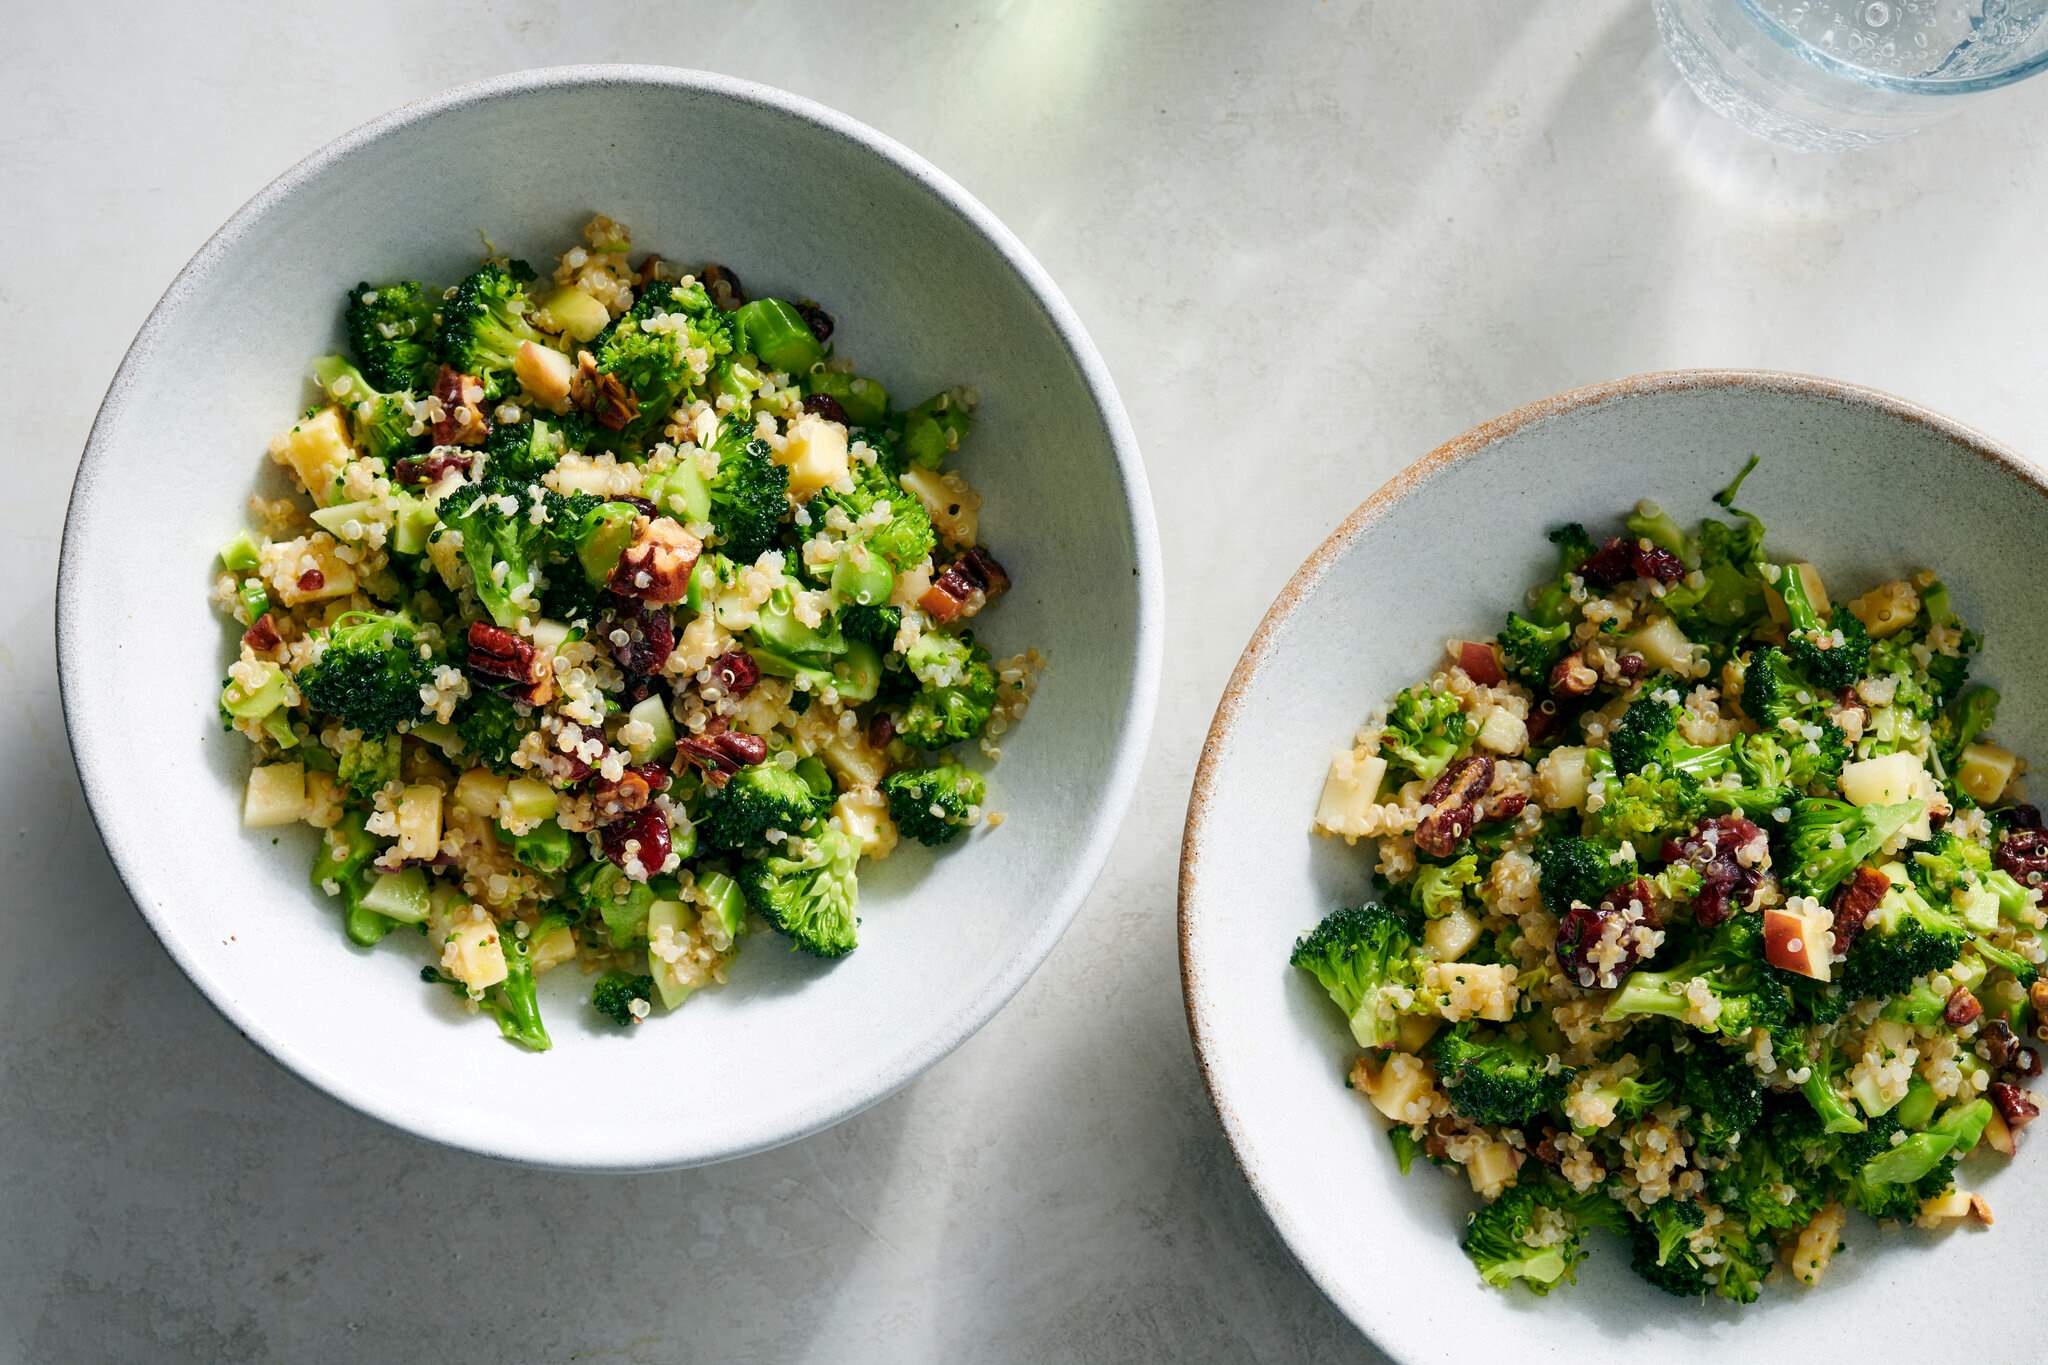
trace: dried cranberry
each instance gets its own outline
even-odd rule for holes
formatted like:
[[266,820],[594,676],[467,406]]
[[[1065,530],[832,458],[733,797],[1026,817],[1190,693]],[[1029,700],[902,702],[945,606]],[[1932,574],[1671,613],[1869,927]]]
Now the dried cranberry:
[[299,591],[309,593],[318,591],[325,586],[325,575],[320,569],[310,569],[303,572],[296,581]]
[[1643,655],[1634,653],[1622,653],[1616,657],[1616,670],[1622,678],[1630,680],[1640,679],[1648,670],[1647,660]]
[[1683,578],[1686,572],[1683,562],[1670,552],[1640,539],[1618,536],[1609,539],[1579,567],[1579,574],[1590,583],[1603,587],[1610,587],[1638,578],[1644,578],[1668,584]]
[[606,855],[632,878],[642,880],[661,872],[671,853],[670,827],[666,814],[657,806],[647,806],[604,827],[601,840]]
[[1501,794],[1485,805],[1480,818],[1481,823],[1496,823],[1515,818],[1527,807],[1529,796],[1518,790]]
[[1761,882],[1761,871],[1737,858],[1738,851],[1763,840],[1763,832],[1752,821],[1731,814],[1703,821],[1692,833],[1666,840],[1662,850],[1664,862],[1688,862],[1702,873],[1702,884],[1692,903],[1695,921],[1706,928],[1719,925],[1745,906]]
[[1532,747],[1549,737],[1560,721],[1560,713],[1557,703],[1546,697],[1533,708],[1526,721],[1529,743]]
[[831,316],[815,304],[808,302],[797,302],[792,306],[818,341],[822,343],[829,341],[834,331],[835,324]]
[[813,393],[805,397],[802,406],[804,411],[842,425],[850,425],[848,416],[840,402],[833,395],[822,393]]
[[452,450],[437,450],[426,455],[405,457],[395,463],[392,471],[394,479],[403,486],[432,486],[453,471],[467,475],[475,464],[475,457],[469,453]]
[[610,495],[606,500],[630,505],[643,514],[651,518],[661,515],[660,510],[652,500],[635,495]]
[[1890,882],[1883,873],[1871,868],[1859,868],[1836,892],[1832,901],[1834,944],[1836,953],[1845,953],[1855,940],[1868,916],[1878,905],[1890,889]]
[[601,630],[620,669],[627,674],[648,677],[658,674],[673,651],[675,639],[672,621],[667,611],[656,608],[642,608],[621,599],[608,613]]
[[[1555,947],[1557,958],[1567,977],[1583,987],[1611,989],[1639,962],[1649,955],[1651,946],[1649,930],[1657,928],[1653,889],[1645,878],[1637,878],[1609,892],[1596,906],[1575,905],[1560,919]],[[1620,954],[1612,961],[1594,962],[1594,948],[1608,941]]]
[[881,749],[886,748],[895,736],[896,729],[893,717],[886,712],[876,712],[869,722],[866,734],[868,743],[872,748]]
[[2008,832],[1994,850],[1993,859],[1998,866],[2024,885],[2033,886],[2041,884],[2048,875],[2048,832],[2037,828],[2017,828]]
[[718,308],[726,312],[736,311],[748,301],[740,278],[727,267],[714,263],[706,263],[695,273]]
[[2030,804],[2018,804],[1998,813],[1997,818],[2007,829],[2020,830],[2039,830],[2043,828],[2042,816],[2038,808]]
[[[573,721],[564,721],[556,735],[549,737],[537,766],[541,774],[559,786],[568,786],[590,777],[595,770],[595,765],[586,759],[582,752],[592,739],[603,745],[604,739],[602,732]],[[566,751],[560,745],[567,743],[577,752]]]
[[766,742],[761,736],[729,731],[712,735],[683,737],[677,741],[677,760],[688,763],[702,771],[705,781],[712,786],[719,786],[742,767],[753,766],[765,761],[767,754]]
[[735,698],[745,697],[758,684],[761,676],[759,668],[749,653],[743,650],[733,650],[715,659],[711,665],[712,677],[725,695]]

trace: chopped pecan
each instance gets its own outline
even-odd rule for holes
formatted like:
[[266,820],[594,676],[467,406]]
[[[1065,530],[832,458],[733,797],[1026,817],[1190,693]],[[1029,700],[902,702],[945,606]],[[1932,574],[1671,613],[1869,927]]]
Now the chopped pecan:
[[1979,1018],[1983,1008],[1975,995],[1965,987],[1958,986],[1948,996],[1944,1007],[1943,1018],[1953,1027],[1960,1028]]
[[2009,830],[1993,851],[1994,863],[2025,886],[2038,886],[2048,877],[2048,832],[2038,828],[2015,827]]
[[712,678],[724,694],[737,699],[750,693],[760,680],[760,669],[749,653],[736,648],[718,657],[711,663]]
[[1575,651],[1564,656],[1553,666],[1548,679],[1550,690],[1556,695],[1570,697],[1584,696],[1590,692],[1599,680],[1599,673],[1585,663],[1581,654]]
[[1835,893],[1831,906],[1834,918],[1835,953],[1845,954],[1863,927],[1864,922],[1889,891],[1890,883],[1883,873],[1871,868],[1859,868]]
[[259,654],[265,654],[277,649],[283,643],[275,619],[271,613],[265,611],[243,634],[241,642]]
[[702,542],[670,517],[641,518],[633,541],[622,555],[608,585],[614,593],[663,606],[682,601],[687,593],[691,573],[703,549]]
[[834,331],[834,322],[831,316],[813,302],[801,301],[791,305],[817,340],[821,343],[829,341]]
[[1544,1165],[1554,1167],[1560,1163],[1561,1156],[1556,1146],[1557,1129],[1545,1124],[1537,1141],[1530,1146],[1529,1154]]
[[1484,755],[1471,755],[1447,767],[1424,796],[1424,804],[1432,810],[1418,825],[1413,835],[1417,848],[1432,857],[1449,857],[1478,821],[1480,800],[1489,789],[1494,773],[1493,759]]
[[802,406],[804,411],[842,425],[851,425],[850,420],[843,407],[836,397],[825,393],[814,393],[805,397]]
[[1682,579],[1686,573],[1685,565],[1677,556],[1645,539],[1618,537],[1609,540],[1580,566],[1578,573],[1590,583],[1603,587],[1610,587],[1639,578],[1669,584]]
[[937,576],[919,600],[920,607],[936,622],[945,623],[974,616],[989,602],[1009,589],[1012,580],[1000,564],[980,548],[970,548]]
[[483,412],[484,388],[478,379],[444,364],[438,371],[432,394],[440,403],[440,414],[432,423],[432,438],[435,446],[454,445],[474,446],[483,444],[489,434],[489,423]]
[[610,647],[614,661],[628,675],[650,677],[660,672],[674,648],[675,632],[669,613],[658,608],[645,608],[628,601],[610,608],[601,624],[600,632]]
[[470,626],[467,637],[468,651],[464,666],[472,676],[501,687],[508,695],[532,705],[543,705],[554,696],[554,678],[549,658],[541,654],[531,640],[490,623],[478,621]]
[[1691,833],[1666,840],[1661,851],[1666,862],[1687,861],[1702,873],[1702,884],[1693,901],[1694,919],[1703,927],[1717,926],[1747,906],[1762,881],[1761,857],[1767,846],[1765,833],[1752,822],[1739,816],[1727,815],[1702,821]]
[[466,452],[449,449],[439,449],[422,456],[411,456],[400,459],[393,466],[392,474],[395,481],[406,486],[430,486],[439,482],[452,472],[467,475],[474,466],[475,456]]
[[2016,1130],[2031,1122],[2039,1113],[2039,1108],[2034,1099],[2018,1086],[2007,1082],[1994,1082],[1988,1086],[1988,1095],[2009,1127]]
[[1653,950],[1658,920],[1653,888],[1647,880],[1639,877],[1609,892],[1596,906],[1574,905],[1559,920],[1554,952],[1568,979],[1586,988],[1611,989]]
[[728,312],[735,311],[748,301],[740,278],[727,267],[714,263],[705,263],[696,273],[716,307]]
[[1985,1045],[1986,1057],[1995,1072],[2003,1072],[2008,1069],[2017,1053],[2022,1050],[2015,1034],[2007,1020],[2000,1018],[1995,1018],[1984,1027],[1981,1035]]
[[601,371],[594,356],[588,350],[577,353],[577,373],[571,387],[571,397],[575,405],[590,412],[597,423],[613,431],[621,430],[639,415],[639,402],[616,375]]
[[757,735],[727,731],[716,735],[686,736],[677,741],[678,761],[688,763],[702,771],[705,782],[712,786],[720,786],[742,767],[758,765],[767,758],[766,740]]
[[600,833],[605,854],[632,880],[644,881],[663,870],[671,854],[672,846],[670,827],[666,814],[657,806],[646,806],[606,826]]
[[608,823],[621,816],[643,809],[655,794],[666,790],[671,781],[671,773],[659,764],[626,767],[617,781],[600,775],[591,783],[590,790],[600,822]]

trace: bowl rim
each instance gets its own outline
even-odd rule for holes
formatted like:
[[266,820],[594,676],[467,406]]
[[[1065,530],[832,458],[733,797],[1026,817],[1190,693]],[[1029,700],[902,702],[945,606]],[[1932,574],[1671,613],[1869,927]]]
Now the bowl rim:
[[1788,371],[1701,368],[1648,372],[1574,388],[1523,405],[1448,440],[1398,472],[1363,501],[1315,548],[1282,588],[1256,628],[1230,677],[1205,737],[1190,796],[1178,872],[1178,936],[1184,1007],[1198,1071],[1237,1167],[1292,1258],[1329,1301],[1380,1350],[1402,1365],[1420,1359],[1396,1330],[1399,1319],[1363,1296],[1348,1294],[1333,1267],[1311,1260],[1302,1248],[1300,1224],[1273,1197],[1248,1154],[1244,1125],[1218,1082],[1207,1048],[1217,1025],[1208,1016],[1191,944],[1208,812],[1221,748],[1239,720],[1247,691],[1271,656],[1279,630],[1338,560],[1393,507],[1443,471],[1542,421],[1645,394],[1725,390],[1797,395],[1865,408],[1930,430],[1964,452],[2002,468],[2048,498],[2048,478],[2014,451],[1975,429],[1892,393],[1849,382]]
[[[510,72],[411,101],[334,138],[278,175],[234,212],[179,270],[124,353],[89,432],[68,499],[57,573],[55,623],[58,686],[70,751],[94,826],[125,891],[168,955],[228,1024],[291,1075],[348,1107],[412,1137],[514,1163],[593,1172],[646,1171],[709,1164],[779,1147],[840,1123],[899,1090],[965,1042],[1010,1001],[1060,940],[1100,875],[1131,803],[1152,732],[1163,654],[1163,568],[1149,487],[1134,430],[1103,359],[1065,296],[1019,238],[974,196],[910,148],[844,113],[770,85],[696,69],[643,64],[577,64]],[[795,120],[858,147],[919,187],[990,245],[1023,283],[1079,371],[1110,444],[1135,554],[1137,609],[1133,632],[1133,674],[1102,788],[1103,814],[1080,849],[1051,875],[1036,923],[981,997],[883,1070],[867,1072],[825,1094],[799,1119],[720,1144],[692,1144],[685,1134],[648,1135],[613,1148],[554,1155],[540,1162],[492,1137],[486,1124],[422,1122],[419,1103],[383,1102],[323,1064],[318,1054],[288,1047],[179,948],[136,888],[147,881],[146,849],[111,833],[101,805],[115,805],[115,785],[93,767],[71,710],[74,646],[85,627],[69,590],[78,572],[80,494],[104,471],[110,420],[123,409],[160,332],[237,242],[280,204],[337,163],[370,145],[450,112],[541,91],[592,87],[701,93]]]

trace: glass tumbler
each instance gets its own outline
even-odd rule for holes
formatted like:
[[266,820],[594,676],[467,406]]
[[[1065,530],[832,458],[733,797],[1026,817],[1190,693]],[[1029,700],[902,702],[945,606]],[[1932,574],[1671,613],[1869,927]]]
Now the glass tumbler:
[[1665,49],[1693,90],[1709,107],[1756,134],[1796,150],[1849,151],[1902,138],[1952,114],[1964,96],[1995,89],[2048,67],[2048,0],[1652,0]]

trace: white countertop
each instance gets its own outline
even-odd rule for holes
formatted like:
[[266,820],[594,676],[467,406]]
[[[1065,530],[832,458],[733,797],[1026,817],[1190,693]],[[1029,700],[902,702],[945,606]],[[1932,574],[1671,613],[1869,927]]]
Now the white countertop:
[[[1179,828],[1202,733],[1238,650],[1287,574],[1357,500],[1440,440],[1523,402],[1586,381],[1689,364],[1817,371],[1901,392],[2027,450],[2048,451],[2045,84],[1997,94],[1916,142],[1833,161],[1779,154],[1709,119],[1675,80],[1641,0],[1551,6],[1070,0],[822,6],[779,0],[739,4],[253,6],[202,22],[132,3],[21,7],[0,57],[4,356],[12,530],[0,543],[0,1093],[0,1360],[982,1361],[1351,1360],[1376,1358],[1295,1268],[1238,1177],[1198,1081],[1181,1012],[1173,906]],[[96,405],[132,333],[187,255],[246,197],[321,142],[409,98],[520,66],[627,60],[699,66],[770,82],[840,107],[927,155],[1008,221],[1064,287],[1118,375],[1151,469],[1169,572],[1168,670],[1149,767],[1112,867],[1062,946],[1001,1018],[907,1091],[837,1130],[773,1154],[691,1173],[622,1178],[531,1175],[404,1139],[306,1089],[231,1032],[161,953],[101,853],[71,770],[54,683],[50,602],[66,492]]]

